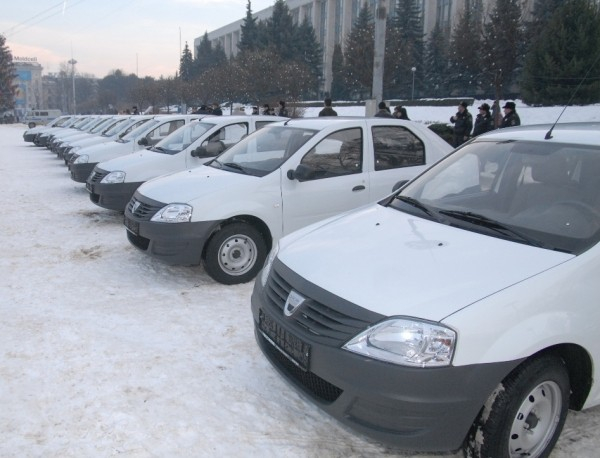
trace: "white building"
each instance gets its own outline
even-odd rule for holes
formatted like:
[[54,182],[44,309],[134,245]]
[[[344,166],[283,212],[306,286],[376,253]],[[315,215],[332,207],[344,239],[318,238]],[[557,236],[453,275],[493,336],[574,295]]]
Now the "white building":
[[28,111],[32,109],[47,108],[43,106],[43,96],[42,73],[43,67],[37,62],[37,58],[33,57],[13,57],[13,61],[17,75],[13,83],[17,85],[17,92],[15,98],[15,113],[20,119]]
[[[385,7],[389,18],[393,16],[398,0],[285,0],[295,22],[300,23],[306,18],[310,21],[315,31],[317,39],[323,50],[323,70],[324,92],[330,92],[332,77],[332,59],[335,44],[339,43],[343,46],[363,4],[368,3],[374,12],[377,5]],[[494,5],[496,0],[419,0],[419,6],[422,13],[423,31],[425,36],[439,23],[445,31],[449,34],[468,2],[480,8],[484,18]],[[241,19],[208,33],[208,37],[212,44],[213,48],[220,43],[228,57],[237,55],[238,49],[238,44],[241,38],[241,27],[245,18]],[[271,18],[273,8],[271,7],[252,13],[259,21]],[[527,14],[532,10],[534,0],[521,0],[523,4],[523,11]],[[194,39],[194,55],[200,44],[202,37]]]

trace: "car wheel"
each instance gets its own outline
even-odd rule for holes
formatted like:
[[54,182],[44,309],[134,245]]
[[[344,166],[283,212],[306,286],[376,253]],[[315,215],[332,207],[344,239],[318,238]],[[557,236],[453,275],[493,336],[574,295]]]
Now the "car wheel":
[[558,439],[567,415],[570,389],[569,377],[565,365],[561,359],[547,355],[527,362],[511,373],[497,388],[488,400],[471,429],[463,447],[465,457],[472,458],[492,457],[497,458],[529,457],[534,458],[548,457]]
[[207,273],[215,280],[224,284],[235,284],[248,282],[254,278],[263,265],[266,255],[267,248],[264,238],[258,230],[246,223],[234,223],[225,226],[213,235],[207,245],[204,260],[204,267]]
[[36,123],[34,122],[29,122],[28,125],[29,128],[33,128],[36,127]]

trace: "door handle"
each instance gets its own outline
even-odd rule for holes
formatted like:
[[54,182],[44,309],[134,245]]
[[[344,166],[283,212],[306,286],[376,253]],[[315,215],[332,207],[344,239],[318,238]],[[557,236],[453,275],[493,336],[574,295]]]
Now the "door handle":
[[357,185],[359,186],[355,186],[352,190],[353,192],[357,191],[361,191],[366,189],[364,185]]

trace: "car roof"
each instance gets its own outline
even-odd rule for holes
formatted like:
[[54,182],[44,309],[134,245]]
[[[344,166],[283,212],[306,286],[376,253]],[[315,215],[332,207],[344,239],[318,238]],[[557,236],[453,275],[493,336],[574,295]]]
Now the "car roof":
[[[559,123],[554,126],[551,124],[543,124],[514,127],[495,130],[482,135],[477,139],[483,139],[505,141],[511,140],[532,141],[548,141],[558,143],[568,143],[584,145],[600,145],[600,122],[577,122],[575,123]],[[551,131],[550,138],[546,138],[547,134]]]
[[417,124],[413,121],[402,120],[394,118],[385,118],[356,116],[335,116],[333,117],[323,117],[299,118],[291,119],[285,122],[285,125],[310,129],[320,130],[326,127],[334,126],[355,125],[357,121],[365,122],[376,125],[380,124],[384,124],[388,125],[393,124],[410,126]]
[[235,115],[219,116],[210,115],[198,119],[198,121],[214,123],[214,124],[223,123],[227,123],[239,121],[240,122],[246,121],[250,119],[257,121],[270,121],[275,122],[288,120],[289,118],[277,116],[267,115]]

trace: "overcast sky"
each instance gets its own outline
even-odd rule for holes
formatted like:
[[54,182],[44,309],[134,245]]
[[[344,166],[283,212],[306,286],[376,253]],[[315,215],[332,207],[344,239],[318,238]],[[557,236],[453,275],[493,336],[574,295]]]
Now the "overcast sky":
[[[77,61],[76,72],[95,76],[101,78],[117,69],[123,70],[126,74],[135,73],[139,76],[173,77],[179,66],[180,51],[187,43],[192,50],[194,38],[245,17],[247,0],[23,0],[3,1],[0,17],[0,34],[5,36],[7,45],[14,57],[36,58],[43,67],[43,74],[58,72],[61,64],[73,58]],[[274,0],[252,0],[252,9],[254,13],[273,5]]]

